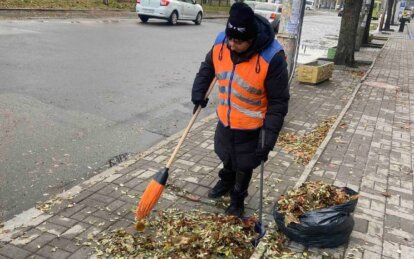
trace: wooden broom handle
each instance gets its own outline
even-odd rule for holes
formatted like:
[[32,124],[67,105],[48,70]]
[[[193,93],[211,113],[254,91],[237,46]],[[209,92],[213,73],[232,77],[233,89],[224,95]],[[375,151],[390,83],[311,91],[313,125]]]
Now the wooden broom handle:
[[[193,115],[189,123],[179,141],[166,166],[166,168],[170,168],[180,148],[194,123],[202,108],[200,105],[199,105],[196,111]],[[213,89],[215,84],[217,80],[217,78],[214,78],[209,87],[205,95],[204,100],[208,97]]]

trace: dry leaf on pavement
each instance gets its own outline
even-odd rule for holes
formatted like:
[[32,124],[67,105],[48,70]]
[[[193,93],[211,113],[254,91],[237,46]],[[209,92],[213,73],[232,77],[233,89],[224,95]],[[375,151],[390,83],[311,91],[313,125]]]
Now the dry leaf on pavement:
[[278,206],[278,211],[284,215],[285,224],[286,226],[291,223],[300,223],[300,216],[307,212],[329,207],[336,205],[343,204],[351,200],[357,199],[359,195],[349,195],[341,188],[339,188],[321,181],[310,181],[304,183],[298,188],[289,190],[286,195],[282,195],[277,202]]
[[286,152],[291,153],[295,156],[296,160],[304,165],[308,164],[325,138],[333,124],[335,123],[337,117],[331,117],[326,119],[310,132],[302,136],[298,136],[292,133],[281,133],[278,139],[277,145],[281,146]]
[[381,194],[386,197],[388,198],[392,196],[390,192],[382,192]]

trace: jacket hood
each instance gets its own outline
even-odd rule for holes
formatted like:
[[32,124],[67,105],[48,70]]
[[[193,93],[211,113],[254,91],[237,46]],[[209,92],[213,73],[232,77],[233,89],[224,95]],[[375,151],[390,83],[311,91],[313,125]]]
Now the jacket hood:
[[234,63],[239,63],[247,60],[257,53],[259,53],[272,43],[275,38],[275,34],[269,22],[263,17],[259,15],[255,14],[255,21],[257,25],[258,29],[257,37],[252,44],[248,50],[242,53],[236,53],[232,52],[232,59]]
[[252,51],[260,52],[272,43],[275,38],[275,34],[273,29],[271,25],[266,18],[263,17],[259,15],[255,15],[255,19],[257,24],[258,24],[258,35],[252,47]]

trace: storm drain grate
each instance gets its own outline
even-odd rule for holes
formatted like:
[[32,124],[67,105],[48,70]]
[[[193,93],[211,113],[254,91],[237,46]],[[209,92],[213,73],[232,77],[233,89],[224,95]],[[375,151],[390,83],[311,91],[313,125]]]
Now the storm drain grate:
[[109,167],[112,167],[122,162],[127,160],[132,154],[130,153],[123,153],[121,154],[120,154],[108,160]]

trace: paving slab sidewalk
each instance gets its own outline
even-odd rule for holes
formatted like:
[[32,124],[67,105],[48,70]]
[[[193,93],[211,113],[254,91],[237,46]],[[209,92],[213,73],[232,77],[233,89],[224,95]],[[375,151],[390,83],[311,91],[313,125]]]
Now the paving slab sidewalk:
[[379,55],[372,70],[362,83],[356,96],[341,122],[345,127],[337,128],[311,173],[308,179],[313,180],[320,179],[339,186],[348,186],[360,192],[360,198],[354,216],[356,223],[350,242],[343,257],[372,259],[379,258],[398,258],[405,259],[414,258],[413,173],[413,162],[412,149],[414,128],[412,124],[414,103],[413,95],[414,65],[413,61],[414,53],[414,41],[408,39],[406,33],[391,33],[390,38]]
[[[277,147],[271,153],[265,169],[264,220],[270,232],[273,228],[272,207],[276,198],[300,181],[322,179],[340,186],[348,186],[362,193],[355,215],[356,225],[349,246],[327,251],[337,258],[344,258],[351,253],[360,258],[412,258],[403,256],[411,255],[413,247],[412,229],[413,225],[413,177],[412,172],[410,110],[410,86],[413,52],[412,43],[406,38],[398,38],[393,33],[383,50],[364,48],[357,54],[357,59],[372,61],[379,55],[371,71],[361,85],[361,72],[337,67],[331,80],[315,86],[300,84],[296,81],[292,84],[290,108],[283,131],[302,135],[310,131],[325,119],[332,116],[343,117],[342,122],[347,127],[337,127],[326,146],[312,162],[312,166],[305,166],[296,162],[294,157]],[[51,200],[49,204],[50,210],[46,212],[33,208],[6,222],[0,230],[0,258],[87,258],[93,256],[94,248],[82,244],[90,234],[94,235],[117,228],[132,230],[135,206],[153,174],[164,167],[181,134],[177,133],[143,153],[94,177]],[[207,192],[214,184],[221,165],[213,150],[213,141],[216,119],[213,114],[194,126],[173,164],[169,181],[170,187],[164,191],[156,210],[171,207],[186,210],[200,209],[211,212],[223,212],[223,206],[207,198]],[[254,214],[258,208],[258,173],[256,172],[249,190],[246,214]],[[306,249],[291,242],[290,246],[299,252]],[[188,193],[201,197],[197,202],[184,194]],[[357,71],[368,71],[370,66],[360,66]],[[315,258],[321,257],[319,250],[313,250]],[[381,192],[388,192],[392,195],[387,198]]]

